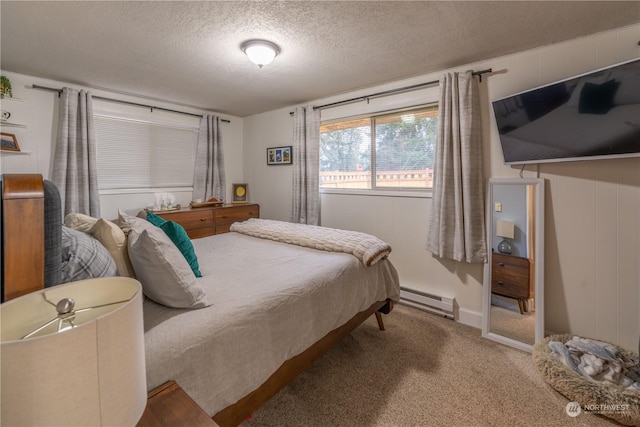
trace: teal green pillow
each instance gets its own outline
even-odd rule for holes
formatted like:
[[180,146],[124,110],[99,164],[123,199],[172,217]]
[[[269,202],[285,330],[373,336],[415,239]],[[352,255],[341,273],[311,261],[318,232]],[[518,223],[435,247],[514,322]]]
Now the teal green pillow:
[[147,212],[147,221],[163,230],[164,232],[176,246],[185,258],[196,277],[202,277],[199,267],[198,259],[195,253],[193,245],[189,237],[183,227],[174,221],[167,221],[151,212]]
[[146,216],[147,221],[154,225],[159,227],[167,221],[162,218],[159,216],[151,212],[147,211]]

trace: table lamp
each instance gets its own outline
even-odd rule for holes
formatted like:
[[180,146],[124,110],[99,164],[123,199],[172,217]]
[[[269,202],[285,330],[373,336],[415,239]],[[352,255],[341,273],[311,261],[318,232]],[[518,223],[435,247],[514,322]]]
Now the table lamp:
[[512,254],[513,250],[512,246],[508,239],[513,239],[514,235],[514,223],[510,221],[501,220],[497,220],[496,225],[496,235],[499,237],[503,237],[503,240],[499,243],[498,248],[498,252],[506,254]]
[[1,426],[134,426],[143,414],[147,400],[141,284],[133,278],[112,277],[78,281],[48,288],[0,304]]

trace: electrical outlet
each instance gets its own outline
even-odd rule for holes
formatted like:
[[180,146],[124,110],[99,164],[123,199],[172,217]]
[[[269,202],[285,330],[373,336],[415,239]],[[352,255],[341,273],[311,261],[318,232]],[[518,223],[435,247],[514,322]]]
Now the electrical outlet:
[[495,212],[502,212],[502,203],[500,202],[495,202]]

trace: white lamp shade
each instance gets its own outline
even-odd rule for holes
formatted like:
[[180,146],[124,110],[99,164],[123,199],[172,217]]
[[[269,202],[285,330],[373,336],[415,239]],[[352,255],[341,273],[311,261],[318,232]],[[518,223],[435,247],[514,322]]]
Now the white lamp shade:
[[243,43],[241,48],[252,62],[260,67],[264,65],[270,64],[279,53],[280,51],[278,46],[271,42],[264,40],[250,40]]
[[496,225],[496,235],[500,237],[513,239],[514,235],[514,223],[510,221],[501,220],[497,220]]
[[[27,426],[134,426],[141,417],[147,402],[147,396],[142,308],[142,290],[139,281],[123,277],[114,277],[79,281],[53,287],[26,295],[0,305],[1,322],[1,424]],[[25,335],[57,316],[56,308],[44,300],[43,294],[55,304],[62,298],[73,298],[76,303],[76,310],[121,301],[121,303],[78,313],[74,327],[58,333],[57,328],[44,330],[42,335],[21,339]]]

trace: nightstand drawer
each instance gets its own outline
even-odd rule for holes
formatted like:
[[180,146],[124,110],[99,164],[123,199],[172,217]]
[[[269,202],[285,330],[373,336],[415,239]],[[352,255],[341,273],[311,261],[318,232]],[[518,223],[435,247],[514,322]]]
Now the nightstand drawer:
[[492,268],[493,274],[504,274],[519,277],[526,277],[528,280],[529,274],[529,260],[525,258],[494,253],[492,256]]
[[492,280],[492,292],[507,296],[514,298],[529,298],[529,285],[528,278],[520,278],[509,276],[501,276],[493,275]]

